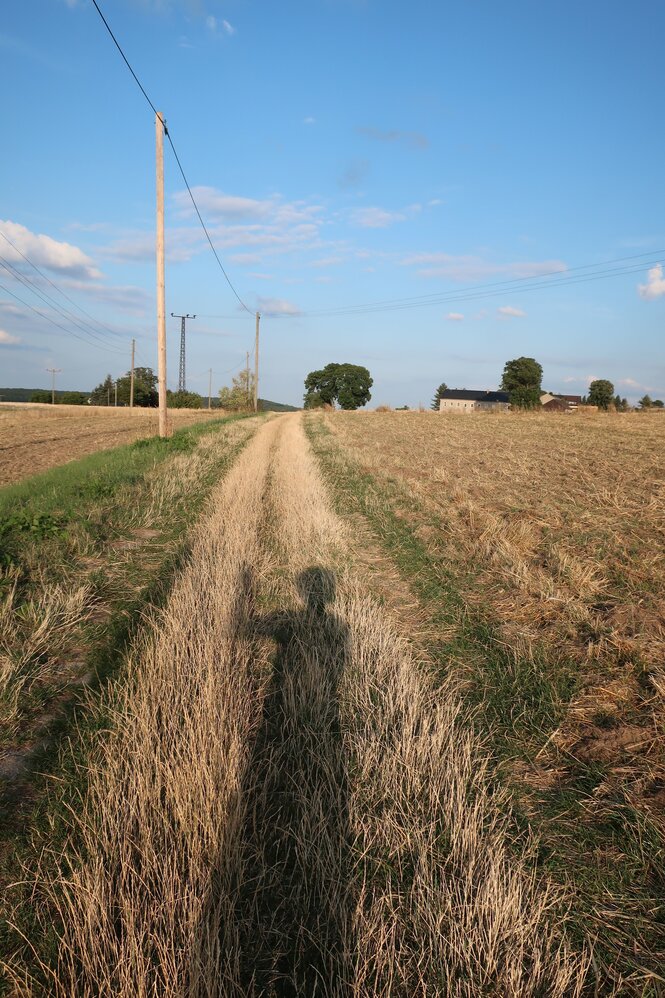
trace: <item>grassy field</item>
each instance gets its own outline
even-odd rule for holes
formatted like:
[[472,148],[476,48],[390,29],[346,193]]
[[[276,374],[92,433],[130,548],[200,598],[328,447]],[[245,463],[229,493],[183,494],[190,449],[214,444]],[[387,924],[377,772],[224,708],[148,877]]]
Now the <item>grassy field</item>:
[[[15,404],[17,405],[0,405],[0,486],[14,482],[83,456],[156,435],[158,427],[158,415],[155,409],[134,408],[131,412],[125,408],[87,406]],[[168,411],[171,428],[178,429],[211,418],[207,410],[172,409]],[[212,418],[220,418],[220,413],[212,412]]]
[[656,498],[663,479],[662,430],[655,420],[462,417],[393,413],[316,413],[213,422],[85,458],[0,491],[3,622],[4,815],[0,869],[5,925],[0,938],[7,995],[197,998],[317,995],[341,998],[656,996],[662,993],[663,932],[661,603],[663,510]]

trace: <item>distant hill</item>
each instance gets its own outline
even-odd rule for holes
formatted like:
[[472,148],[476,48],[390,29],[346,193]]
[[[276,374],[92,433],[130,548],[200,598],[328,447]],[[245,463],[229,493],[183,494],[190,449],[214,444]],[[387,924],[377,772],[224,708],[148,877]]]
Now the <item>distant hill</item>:
[[296,407],[286,404],[279,403],[266,400],[260,398],[258,401],[259,407],[263,411],[290,412],[299,411],[299,407]]
[[[29,402],[34,392],[43,392],[49,390],[42,388],[0,388],[0,401],[7,402]],[[289,411],[299,411],[298,407],[263,399],[259,399],[259,406],[264,411],[274,411],[278,412]],[[64,390],[56,390],[55,395],[56,401],[69,392]],[[213,408],[217,408],[219,405],[218,399],[213,398],[212,401]],[[202,396],[204,408],[207,404],[207,397]]]

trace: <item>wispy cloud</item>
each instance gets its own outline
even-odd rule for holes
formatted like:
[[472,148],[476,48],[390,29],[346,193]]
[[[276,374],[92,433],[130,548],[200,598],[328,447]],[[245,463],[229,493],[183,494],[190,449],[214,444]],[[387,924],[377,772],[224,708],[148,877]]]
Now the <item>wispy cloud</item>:
[[415,149],[426,149],[429,145],[429,139],[423,134],[418,132],[393,129],[385,130],[372,126],[360,126],[356,128],[356,132],[361,135],[372,140],[384,143],[394,143]]
[[312,116],[307,116],[303,119],[303,123],[306,125],[312,125],[316,123],[316,118]]
[[464,321],[464,314],[455,312],[449,312],[445,318],[449,321]]
[[205,19],[206,26],[211,34],[225,34],[228,36],[232,36],[236,33],[236,29],[232,26],[228,20],[224,19],[220,19],[213,15],[208,15]]
[[458,255],[439,252],[433,253],[418,253],[407,256],[400,262],[405,266],[416,266],[420,276],[431,278],[446,278],[463,282],[479,280],[490,277],[503,275],[508,278],[527,278],[559,273],[567,270],[567,265],[559,260],[531,261],[523,261],[500,263],[472,255]]
[[497,308],[497,312],[500,317],[513,318],[524,317],[526,316],[526,312],[519,308],[512,306],[502,306]]
[[665,295],[665,278],[663,278],[663,269],[661,264],[657,264],[647,272],[647,283],[638,285],[638,294],[645,300],[654,300]]
[[264,315],[276,317],[279,316],[296,316],[300,314],[300,310],[297,305],[284,299],[272,298],[266,298],[259,296],[257,299],[257,307],[259,312]]
[[401,212],[392,212],[379,207],[366,207],[353,210],[350,217],[352,224],[364,228],[385,228],[396,222],[405,221],[406,215]]
[[18,345],[21,341],[19,337],[13,335],[2,329],[0,329],[0,344],[5,345]]

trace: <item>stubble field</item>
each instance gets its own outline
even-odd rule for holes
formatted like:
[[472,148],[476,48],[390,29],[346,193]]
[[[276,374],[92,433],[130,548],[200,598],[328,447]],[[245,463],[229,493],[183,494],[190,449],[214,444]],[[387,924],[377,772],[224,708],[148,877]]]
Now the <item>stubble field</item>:
[[[0,406],[0,487],[95,452],[156,435],[158,427],[158,410],[135,407],[132,411],[126,408],[87,406],[13,404]],[[168,411],[172,428],[176,429],[209,419],[211,415],[205,410],[173,410]]]
[[[5,753],[26,761],[17,779],[7,778],[2,845],[5,929],[0,935],[8,993],[27,996],[160,995],[176,998],[315,995],[347,998],[658,996],[663,958],[663,505],[665,420],[445,417],[431,414],[317,413],[254,419],[187,431],[167,446],[148,442],[118,451],[114,473],[91,458],[10,492],[25,513],[8,523],[3,564],[5,705],[12,732]],[[30,776],[29,754],[43,731],[44,702],[62,726],[36,756],[47,777]],[[63,495],[90,504],[68,521]],[[40,568],[43,555],[59,559],[56,578]],[[96,677],[78,694],[76,681],[91,666]],[[43,640],[31,645],[30,613]],[[145,584],[156,572],[163,580],[157,592]]]

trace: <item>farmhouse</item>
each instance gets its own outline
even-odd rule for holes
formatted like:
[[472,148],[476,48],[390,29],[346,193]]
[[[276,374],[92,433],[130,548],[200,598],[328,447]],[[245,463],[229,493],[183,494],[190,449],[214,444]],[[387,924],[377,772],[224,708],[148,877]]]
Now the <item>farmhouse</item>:
[[544,410],[548,412],[566,412],[568,413],[576,411],[581,402],[581,396],[577,395],[554,395],[550,393],[543,393],[540,397],[540,402]]
[[440,412],[455,412],[470,413],[476,411],[508,411],[510,407],[509,402],[509,396],[507,392],[495,391],[448,389],[443,392],[440,397]]

